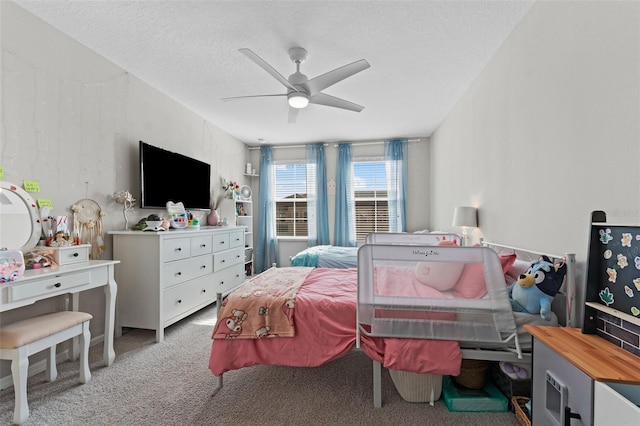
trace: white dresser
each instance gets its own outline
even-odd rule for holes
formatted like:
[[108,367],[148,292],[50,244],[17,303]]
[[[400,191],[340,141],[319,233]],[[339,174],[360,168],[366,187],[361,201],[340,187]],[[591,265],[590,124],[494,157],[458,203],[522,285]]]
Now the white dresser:
[[216,301],[216,293],[226,294],[244,282],[244,227],[202,227],[160,232],[128,231],[113,231],[113,257],[121,262],[116,269],[116,279],[118,286],[116,332],[119,336],[123,327],[139,328],[156,330],[156,342],[164,341],[164,328]]

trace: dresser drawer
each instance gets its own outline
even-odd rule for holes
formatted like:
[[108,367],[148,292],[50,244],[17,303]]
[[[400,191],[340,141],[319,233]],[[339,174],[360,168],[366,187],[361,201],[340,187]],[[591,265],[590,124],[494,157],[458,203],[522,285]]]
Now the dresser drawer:
[[222,271],[215,274],[213,278],[214,284],[214,289],[216,293],[221,293],[225,294],[241,284],[244,280],[244,268],[243,264],[237,264]]
[[191,256],[191,238],[174,238],[172,239],[165,239],[162,253],[163,261],[166,262],[187,258]]
[[12,302],[45,294],[63,291],[75,287],[87,284],[91,282],[91,273],[87,271],[85,272],[70,273],[59,277],[53,277],[35,282],[17,283],[9,287],[8,298],[8,302]]
[[224,252],[214,253],[214,271],[220,271],[226,268],[239,263],[243,263],[244,259],[244,248],[236,248],[238,249],[228,250]]
[[214,292],[210,289],[211,285],[209,279],[204,280],[200,279],[170,288],[164,291],[164,322],[172,323],[171,319],[182,314],[187,311],[203,303],[214,301],[215,296]]
[[198,256],[212,253],[212,238],[211,234],[206,236],[191,237],[191,256]]
[[230,232],[230,248],[243,247],[244,247],[244,229],[240,229],[242,230],[237,230]]
[[90,244],[84,244],[80,245],[63,247],[57,247],[53,248],[54,258],[55,262],[60,266],[74,263],[85,262],[89,260],[89,253],[91,246]]
[[210,255],[205,255],[192,258],[172,262],[168,262],[163,265],[163,287],[168,287],[202,276],[209,274],[213,272],[213,257]]
[[230,237],[229,233],[223,233],[219,234],[214,234],[213,237],[213,251],[215,252],[219,251],[228,250],[230,247]]

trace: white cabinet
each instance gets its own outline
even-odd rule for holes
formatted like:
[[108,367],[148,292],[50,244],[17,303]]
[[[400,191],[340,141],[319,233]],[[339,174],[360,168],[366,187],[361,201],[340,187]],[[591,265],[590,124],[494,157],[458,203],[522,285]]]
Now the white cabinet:
[[173,230],[160,232],[124,231],[112,231],[114,259],[120,260],[120,264],[116,270],[116,280],[118,284],[117,311],[117,323],[118,335],[123,327],[140,328],[155,330],[157,343],[164,340],[164,328],[180,320],[215,301],[217,292],[227,294],[244,281],[244,243],[245,231],[243,227],[203,227],[194,229]]
[[[592,421],[591,406],[593,399],[593,381],[589,376],[539,340],[534,338],[533,347],[533,375],[532,420],[536,426],[589,426],[593,425]],[[569,420],[568,416],[572,416],[576,417]]]
[[600,425],[635,426],[640,425],[640,385],[613,383],[596,382],[594,386],[594,425]]
[[251,199],[236,199],[236,225],[246,227],[245,238],[244,240],[245,244],[245,248],[244,253],[245,257],[244,261],[245,265],[245,276],[250,277],[253,272],[253,204]]
[[533,349],[533,394],[532,424],[536,426],[607,426],[640,425],[640,382],[639,357],[596,335],[582,333],[580,329],[568,327],[557,327],[525,325],[525,329],[534,336]]

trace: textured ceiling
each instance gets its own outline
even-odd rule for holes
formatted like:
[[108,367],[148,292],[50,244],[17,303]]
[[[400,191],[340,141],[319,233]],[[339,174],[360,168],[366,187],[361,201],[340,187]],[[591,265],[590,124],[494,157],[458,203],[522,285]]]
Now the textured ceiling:
[[[106,1],[15,0],[18,4],[70,36],[194,111],[239,140],[255,146],[259,140],[272,144],[375,140],[393,137],[430,136],[531,6],[534,0],[477,1],[270,1]],[[300,70],[310,78],[360,59],[366,59],[372,67],[327,88],[323,92],[365,106],[360,113],[311,104],[299,113],[296,124],[288,124],[288,108],[285,98],[256,98],[223,102],[219,98],[287,92],[283,85],[237,50],[242,47],[251,49],[286,78],[296,70],[286,51],[295,45],[305,48],[309,55]]]

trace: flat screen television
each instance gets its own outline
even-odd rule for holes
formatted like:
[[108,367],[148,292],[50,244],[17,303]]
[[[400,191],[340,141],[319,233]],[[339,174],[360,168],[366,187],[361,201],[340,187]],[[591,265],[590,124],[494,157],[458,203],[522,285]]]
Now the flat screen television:
[[140,203],[141,208],[165,209],[167,201],[182,202],[186,210],[210,209],[210,194],[211,166],[207,163],[184,155],[166,150],[140,141],[139,146],[140,181],[141,186]]

